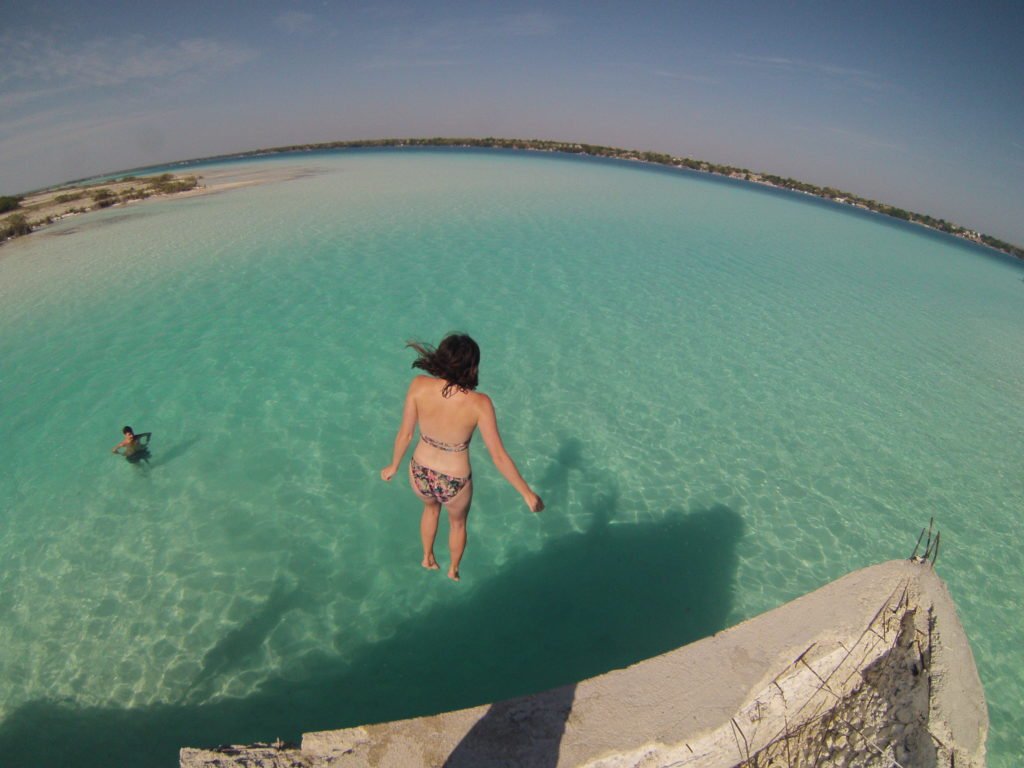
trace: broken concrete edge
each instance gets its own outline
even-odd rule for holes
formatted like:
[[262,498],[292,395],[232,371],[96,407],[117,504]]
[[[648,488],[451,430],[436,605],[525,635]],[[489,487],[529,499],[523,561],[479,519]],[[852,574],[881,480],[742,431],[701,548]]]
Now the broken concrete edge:
[[[929,749],[961,766],[984,766],[988,719],[984,694],[967,638],[945,585],[927,563],[892,561],[856,571],[795,600],[700,641],[568,687],[498,703],[424,717],[304,735],[301,749],[246,754],[246,764],[271,768],[299,766],[385,766],[438,765],[458,756],[468,764],[490,765],[512,757],[517,763],[602,768],[648,765],[737,766],[770,751],[816,748],[819,761],[823,744],[835,755],[888,754],[894,759],[899,750]],[[179,761],[186,768],[239,765],[222,752],[182,749]]]

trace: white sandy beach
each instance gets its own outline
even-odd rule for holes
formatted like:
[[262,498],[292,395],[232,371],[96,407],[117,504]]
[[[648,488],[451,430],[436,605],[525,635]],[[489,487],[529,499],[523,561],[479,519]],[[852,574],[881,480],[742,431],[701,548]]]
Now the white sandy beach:
[[[152,176],[135,176],[127,180],[85,184],[79,186],[54,188],[24,196],[20,209],[10,212],[11,216],[19,214],[25,216],[36,231],[70,216],[86,215],[101,209],[93,200],[92,193],[100,189],[107,189],[114,195],[119,196],[133,188],[137,189],[144,188]],[[115,203],[107,208],[115,208],[169,198],[196,197],[220,193],[251,186],[288,181],[316,174],[318,170],[312,167],[291,167],[278,169],[254,168],[244,166],[237,168],[218,168],[203,174],[174,173],[174,181],[193,177],[198,180],[198,186],[185,191],[165,193],[155,191],[146,199],[136,199]],[[81,198],[68,201],[67,196],[81,193]]]

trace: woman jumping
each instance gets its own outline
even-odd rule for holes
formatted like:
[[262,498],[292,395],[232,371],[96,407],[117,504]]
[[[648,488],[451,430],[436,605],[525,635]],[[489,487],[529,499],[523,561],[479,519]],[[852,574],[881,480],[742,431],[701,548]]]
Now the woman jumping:
[[481,350],[473,339],[463,334],[451,334],[435,349],[426,344],[408,343],[420,355],[412,365],[431,374],[415,376],[407,391],[401,424],[396,435],[391,463],[380,471],[381,478],[387,482],[395,475],[418,426],[421,435],[409,465],[410,483],[414,492],[424,503],[420,526],[423,549],[423,568],[439,569],[433,550],[441,506],[447,507],[450,523],[449,545],[451,560],[448,577],[459,581],[459,566],[467,541],[466,522],[472,499],[472,478],[468,447],[474,431],[478,428],[495,466],[522,497],[531,513],[544,510],[543,502],[524,480],[504,447],[499,433],[493,404],[488,396],[476,391]]

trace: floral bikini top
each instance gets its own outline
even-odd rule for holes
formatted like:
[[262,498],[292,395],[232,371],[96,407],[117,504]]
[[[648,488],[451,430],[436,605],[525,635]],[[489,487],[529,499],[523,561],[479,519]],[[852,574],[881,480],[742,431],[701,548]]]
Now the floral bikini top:
[[460,443],[452,444],[433,439],[422,433],[421,432],[420,437],[424,443],[440,450],[450,452],[463,452],[468,450],[470,440]]

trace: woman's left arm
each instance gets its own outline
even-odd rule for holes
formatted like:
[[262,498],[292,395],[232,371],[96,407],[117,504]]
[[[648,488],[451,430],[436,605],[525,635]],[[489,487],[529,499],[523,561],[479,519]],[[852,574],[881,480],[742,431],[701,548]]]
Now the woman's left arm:
[[399,465],[412,439],[417,421],[417,411],[414,393],[416,382],[415,378],[410,386],[406,396],[401,423],[395,438],[392,459],[392,463],[381,470],[380,475],[383,480],[388,481],[397,473]]

